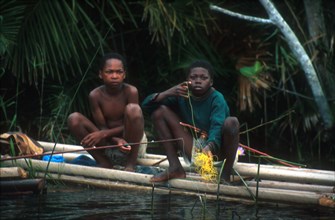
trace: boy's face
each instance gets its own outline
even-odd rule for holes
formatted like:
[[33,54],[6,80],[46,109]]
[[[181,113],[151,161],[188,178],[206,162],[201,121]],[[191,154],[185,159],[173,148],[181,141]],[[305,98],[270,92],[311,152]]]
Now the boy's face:
[[191,83],[189,86],[191,91],[194,96],[200,96],[204,95],[213,84],[212,78],[211,78],[209,73],[207,69],[201,67],[192,68],[188,76],[187,80],[191,82]]
[[122,61],[117,59],[107,59],[104,67],[99,73],[99,77],[103,80],[106,85],[112,87],[116,87],[120,85],[124,81],[126,74],[125,70],[124,69]]

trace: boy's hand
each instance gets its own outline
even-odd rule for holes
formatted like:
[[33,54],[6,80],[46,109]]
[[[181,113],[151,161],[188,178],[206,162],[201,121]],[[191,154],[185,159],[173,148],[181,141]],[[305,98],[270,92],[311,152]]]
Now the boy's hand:
[[171,96],[181,96],[187,98],[189,97],[189,87],[188,89],[189,84],[191,84],[190,80],[185,82],[181,83],[173,87],[166,91],[166,93],[170,95]]
[[124,139],[120,138],[119,138],[117,142],[117,145],[120,145],[119,150],[122,152],[127,154],[130,153],[131,149],[131,147]]
[[180,84],[181,88],[180,93],[179,95],[185,97],[185,98],[189,98],[189,86],[191,83],[191,81],[188,81],[184,82]]
[[105,137],[104,133],[101,131],[95,131],[97,132],[93,132],[85,136],[80,143],[82,146],[87,147],[93,147],[99,144]]
[[207,145],[202,149],[202,153],[206,154],[211,157],[213,157],[213,155],[210,149],[210,147],[211,146]]

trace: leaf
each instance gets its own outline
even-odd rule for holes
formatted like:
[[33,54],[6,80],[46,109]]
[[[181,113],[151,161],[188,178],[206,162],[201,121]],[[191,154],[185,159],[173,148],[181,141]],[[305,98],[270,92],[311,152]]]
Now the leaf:
[[255,76],[261,72],[263,68],[260,62],[258,61],[257,60],[253,66],[248,66],[240,68],[239,70],[241,74],[249,78]]

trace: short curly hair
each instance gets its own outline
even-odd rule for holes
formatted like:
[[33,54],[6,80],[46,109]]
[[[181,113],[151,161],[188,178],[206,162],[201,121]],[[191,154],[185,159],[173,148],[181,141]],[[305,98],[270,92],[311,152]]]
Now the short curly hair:
[[208,70],[209,74],[212,80],[214,76],[214,69],[213,67],[208,61],[204,60],[197,60],[192,63],[191,64],[188,69],[186,75],[186,77],[188,77],[192,69],[199,67],[201,67]]
[[123,65],[123,68],[126,69],[126,63],[125,59],[121,54],[113,52],[105,54],[102,58],[101,57],[99,69],[101,70],[103,69],[105,65],[107,60],[112,59],[117,59],[121,61]]

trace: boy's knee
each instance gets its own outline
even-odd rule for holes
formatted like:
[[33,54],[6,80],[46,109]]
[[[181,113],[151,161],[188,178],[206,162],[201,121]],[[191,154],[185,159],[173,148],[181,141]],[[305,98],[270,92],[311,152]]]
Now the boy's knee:
[[126,118],[127,117],[132,117],[130,118],[138,117],[142,117],[142,112],[141,108],[138,104],[132,103],[128,104],[127,105],[125,111]]
[[68,125],[73,125],[79,122],[80,120],[81,114],[78,112],[74,112],[70,114],[67,119]]
[[151,119],[155,121],[155,120],[160,119],[166,114],[167,108],[166,106],[162,105],[158,107],[151,115]]
[[237,117],[229,117],[225,120],[225,124],[227,124],[227,126],[231,127],[235,127],[239,128],[240,125],[238,120]]
[[239,129],[240,125],[238,120],[237,117],[228,117],[225,121],[224,123],[223,130],[224,133],[228,133],[234,135],[239,133]]

